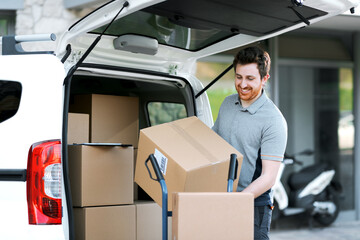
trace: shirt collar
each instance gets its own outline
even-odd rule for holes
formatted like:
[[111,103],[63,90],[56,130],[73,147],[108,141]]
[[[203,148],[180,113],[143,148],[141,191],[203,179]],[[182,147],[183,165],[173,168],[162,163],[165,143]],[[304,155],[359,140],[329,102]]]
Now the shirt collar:
[[253,115],[254,114],[261,108],[268,99],[268,97],[265,91],[263,90],[262,89],[262,93],[260,97],[253,103],[249,106],[250,107],[244,108],[241,104],[241,102],[238,96],[235,104],[239,105],[241,111],[247,111],[251,114]]

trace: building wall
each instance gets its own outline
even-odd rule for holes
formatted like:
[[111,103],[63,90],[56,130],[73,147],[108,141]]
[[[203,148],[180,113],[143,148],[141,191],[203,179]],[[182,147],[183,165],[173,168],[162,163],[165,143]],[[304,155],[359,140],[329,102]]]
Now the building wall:
[[[24,8],[18,11],[17,9],[15,31],[16,35],[42,34],[55,33],[58,39],[63,32],[79,19],[89,13],[93,9],[89,8],[78,10],[69,10],[65,8],[63,0],[24,0]],[[23,45],[24,49],[36,51],[41,50],[55,50],[56,42],[43,42],[34,44],[28,43]]]

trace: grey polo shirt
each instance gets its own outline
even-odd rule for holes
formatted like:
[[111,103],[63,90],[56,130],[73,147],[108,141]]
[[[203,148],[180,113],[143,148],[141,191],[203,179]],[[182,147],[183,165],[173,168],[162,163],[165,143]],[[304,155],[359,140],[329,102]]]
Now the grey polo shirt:
[[[249,185],[253,181],[260,176],[262,167],[261,160],[265,160],[282,161],[287,143],[287,124],[285,119],[282,114],[273,102],[269,99],[264,90],[262,94],[253,104],[246,108],[243,108],[239,99],[238,94],[234,94],[227,97],[223,102],[219,111],[218,117],[212,129],[240,152],[243,154],[243,161],[239,178],[238,187],[237,191],[241,191]],[[271,189],[255,199],[255,206],[262,206],[272,204]]]

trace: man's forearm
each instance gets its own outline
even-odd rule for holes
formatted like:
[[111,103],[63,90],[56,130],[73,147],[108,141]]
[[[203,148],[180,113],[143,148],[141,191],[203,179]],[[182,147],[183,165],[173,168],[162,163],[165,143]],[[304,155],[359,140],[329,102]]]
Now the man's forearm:
[[243,190],[242,192],[251,193],[255,196],[253,197],[256,198],[271,188],[275,183],[279,167],[280,167],[280,162],[276,161],[268,160],[262,160],[262,171],[261,175]]
[[254,196],[255,199],[265,192],[270,189],[273,185],[272,179],[263,175],[262,175],[254,181],[243,190],[242,192],[247,193],[252,193]]

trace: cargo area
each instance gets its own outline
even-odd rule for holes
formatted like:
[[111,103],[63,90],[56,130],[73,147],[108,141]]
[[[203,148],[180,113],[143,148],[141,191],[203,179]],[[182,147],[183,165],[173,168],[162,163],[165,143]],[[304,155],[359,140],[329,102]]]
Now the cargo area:
[[[161,160],[161,167],[168,186],[168,210],[172,211],[174,205],[176,219],[168,216],[168,239],[172,239],[172,223],[175,219],[176,239],[188,239],[184,233],[196,236],[204,236],[196,239],[208,239],[208,235],[202,235],[185,225],[184,221],[192,225],[191,221],[204,223],[201,233],[206,232],[209,226],[219,226],[211,229],[220,236],[226,234],[227,239],[236,239],[238,235],[235,230],[228,233],[228,225],[247,232],[245,239],[252,239],[253,199],[249,195],[238,193],[230,194],[226,193],[230,156],[234,152],[239,163],[238,177],[243,156],[195,116],[195,98],[191,86],[185,79],[141,73],[135,73],[112,69],[102,70],[95,68],[76,72],[71,83],[68,117],[67,152],[74,226],[76,239],[81,240],[105,239],[148,240],[162,239],[162,213],[161,190],[159,183],[152,180],[144,164],[149,154],[157,154],[156,158]],[[219,203],[207,205],[209,209],[197,214],[195,219],[190,213],[183,215],[187,210],[186,200],[177,197],[177,192],[224,192],[215,195],[203,193],[198,201],[210,202],[214,201]],[[232,202],[239,198],[242,207],[234,210]],[[177,216],[188,216],[189,220],[179,220]],[[232,185],[235,192],[237,182]],[[190,194],[192,200],[198,196]]]

